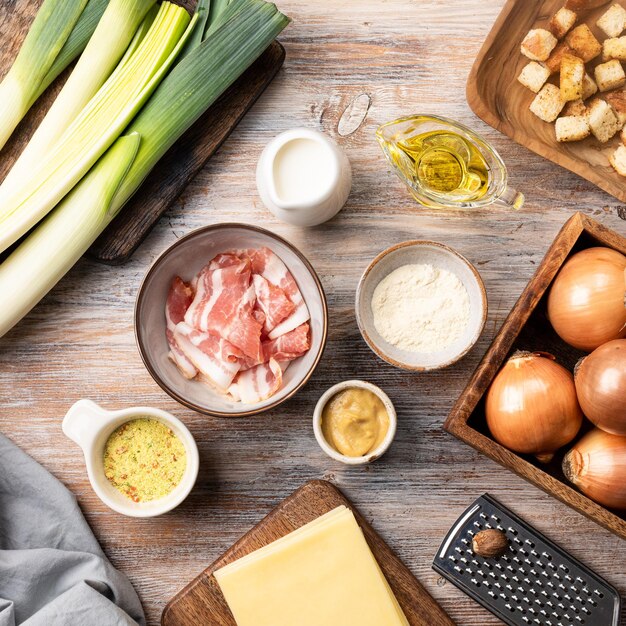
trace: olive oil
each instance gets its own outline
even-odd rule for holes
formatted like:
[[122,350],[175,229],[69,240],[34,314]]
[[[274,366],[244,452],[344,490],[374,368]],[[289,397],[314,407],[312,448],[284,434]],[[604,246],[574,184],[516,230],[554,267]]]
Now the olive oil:
[[482,199],[487,192],[489,187],[489,166],[480,151],[474,145],[458,134],[445,130],[435,130],[399,140],[396,144],[393,153],[400,162],[395,163],[401,168],[423,188],[452,202],[464,202]]

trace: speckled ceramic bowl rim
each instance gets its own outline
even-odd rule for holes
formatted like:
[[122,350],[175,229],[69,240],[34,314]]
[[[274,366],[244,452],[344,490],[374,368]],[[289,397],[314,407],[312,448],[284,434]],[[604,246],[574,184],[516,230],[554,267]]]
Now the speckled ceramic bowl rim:
[[[475,345],[483,331],[488,316],[488,305],[486,291],[480,274],[469,260],[452,248],[444,244],[429,240],[408,240],[394,245],[379,253],[371,262],[362,275],[357,287],[355,302],[355,311],[357,323],[362,336],[372,351],[383,360],[401,369],[419,372],[443,369],[452,365],[465,356]],[[476,279],[481,295],[482,312],[480,325],[474,336],[465,349],[447,361],[439,365],[431,367],[425,366],[415,366],[396,360],[387,354],[371,339],[362,322],[360,311],[360,301],[362,288],[367,277],[372,270],[383,258],[399,249],[414,246],[430,246],[437,247],[460,259],[471,271]]]
[[[157,384],[170,396],[184,406],[202,414],[218,417],[245,417],[259,414],[275,408],[295,395],[309,380],[322,357],[327,343],[328,327],[328,305],[322,284],[316,272],[308,260],[296,247],[286,240],[270,231],[257,226],[235,222],[225,222],[201,227],[192,231],[179,239],[163,251],[152,264],[142,281],[137,294],[134,312],[134,325],[135,337],[139,352],[144,365]],[[289,393],[272,403],[261,408],[231,412],[213,410],[197,404],[185,398],[170,388],[167,384],[157,373],[150,362],[144,349],[144,340],[138,322],[147,282],[171,251],[198,236],[207,232],[216,231],[230,228],[235,228],[260,233],[288,247],[300,260],[306,267],[314,281],[321,299],[323,312],[322,329],[322,339],[318,353],[310,367],[301,380]]]
[[[338,383],[329,388],[320,398],[315,407],[313,417],[313,428],[316,440],[324,452],[333,459],[349,465],[361,465],[370,463],[381,457],[389,448],[395,437],[397,426],[397,415],[393,404],[385,392],[377,386],[365,381],[355,379]],[[321,428],[322,412],[328,401],[335,395],[343,390],[352,387],[356,387],[366,389],[377,395],[384,404],[389,416],[389,427],[385,437],[379,446],[368,454],[360,457],[354,457],[343,455],[330,445],[325,438]]]

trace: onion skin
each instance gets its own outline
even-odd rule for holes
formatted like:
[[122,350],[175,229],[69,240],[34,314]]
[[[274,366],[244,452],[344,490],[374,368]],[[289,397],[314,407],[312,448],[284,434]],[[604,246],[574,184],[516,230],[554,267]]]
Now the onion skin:
[[626,336],[626,256],[615,250],[604,247],[593,247],[581,251],[575,254],[565,263],[556,277],[549,292],[547,306],[548,317],[556,333],[567,343],[576,348],[590,352],[606,342]]
[[582,424],[583,415],[577,400],[572,373],[554,361],[554,357],[544,353],[518,352],[511,357],[495,377],[486,395],[485,413],[488,427],[495,441],[516,452],[536,455],[542,463],[551,460],[554,452],[574,439]]
[[619,339],[605,343],[579,362],[575,371],[575,385],[579,402],[585,416],[599,428],[609,433],[626,436],[626,339]]
[[626,509],[626,437],[611,434],[596,428],[581,439],[565,456],[562,465],[566,478],[575,485],[586,495],[593,500],[609,508]]

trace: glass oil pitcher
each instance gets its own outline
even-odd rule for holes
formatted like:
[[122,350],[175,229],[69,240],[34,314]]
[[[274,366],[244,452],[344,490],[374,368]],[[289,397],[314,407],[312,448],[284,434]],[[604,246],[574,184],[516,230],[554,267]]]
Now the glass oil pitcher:
[[403,180],[419,203],[428,207],[441,208],[474,208],[486,206],[498,201],[509,207],[520,209],[524,202],[524,195],[507,186],[507,170],[499,154],[481,137],[466,127],[451,120],[437,116],[413,115],[384,124],[378,128],[376,135],[385,155],[399,177]]

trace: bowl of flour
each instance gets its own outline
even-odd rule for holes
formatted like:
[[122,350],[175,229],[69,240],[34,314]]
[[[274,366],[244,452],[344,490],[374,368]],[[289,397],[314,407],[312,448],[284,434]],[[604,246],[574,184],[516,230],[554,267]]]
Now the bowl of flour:
[[478,272],[469,261],[452,249],[440,243],[429,241],[407,241],[391,247],[377,256],[365,271],[358,285],[356,297],[356,317],[362,336],[371,349],[382,359],[398,367],[415,371],[423,371],[444,368],[458,361],[475,345],[483,329],[487,316],[487,300],[485,288]]

